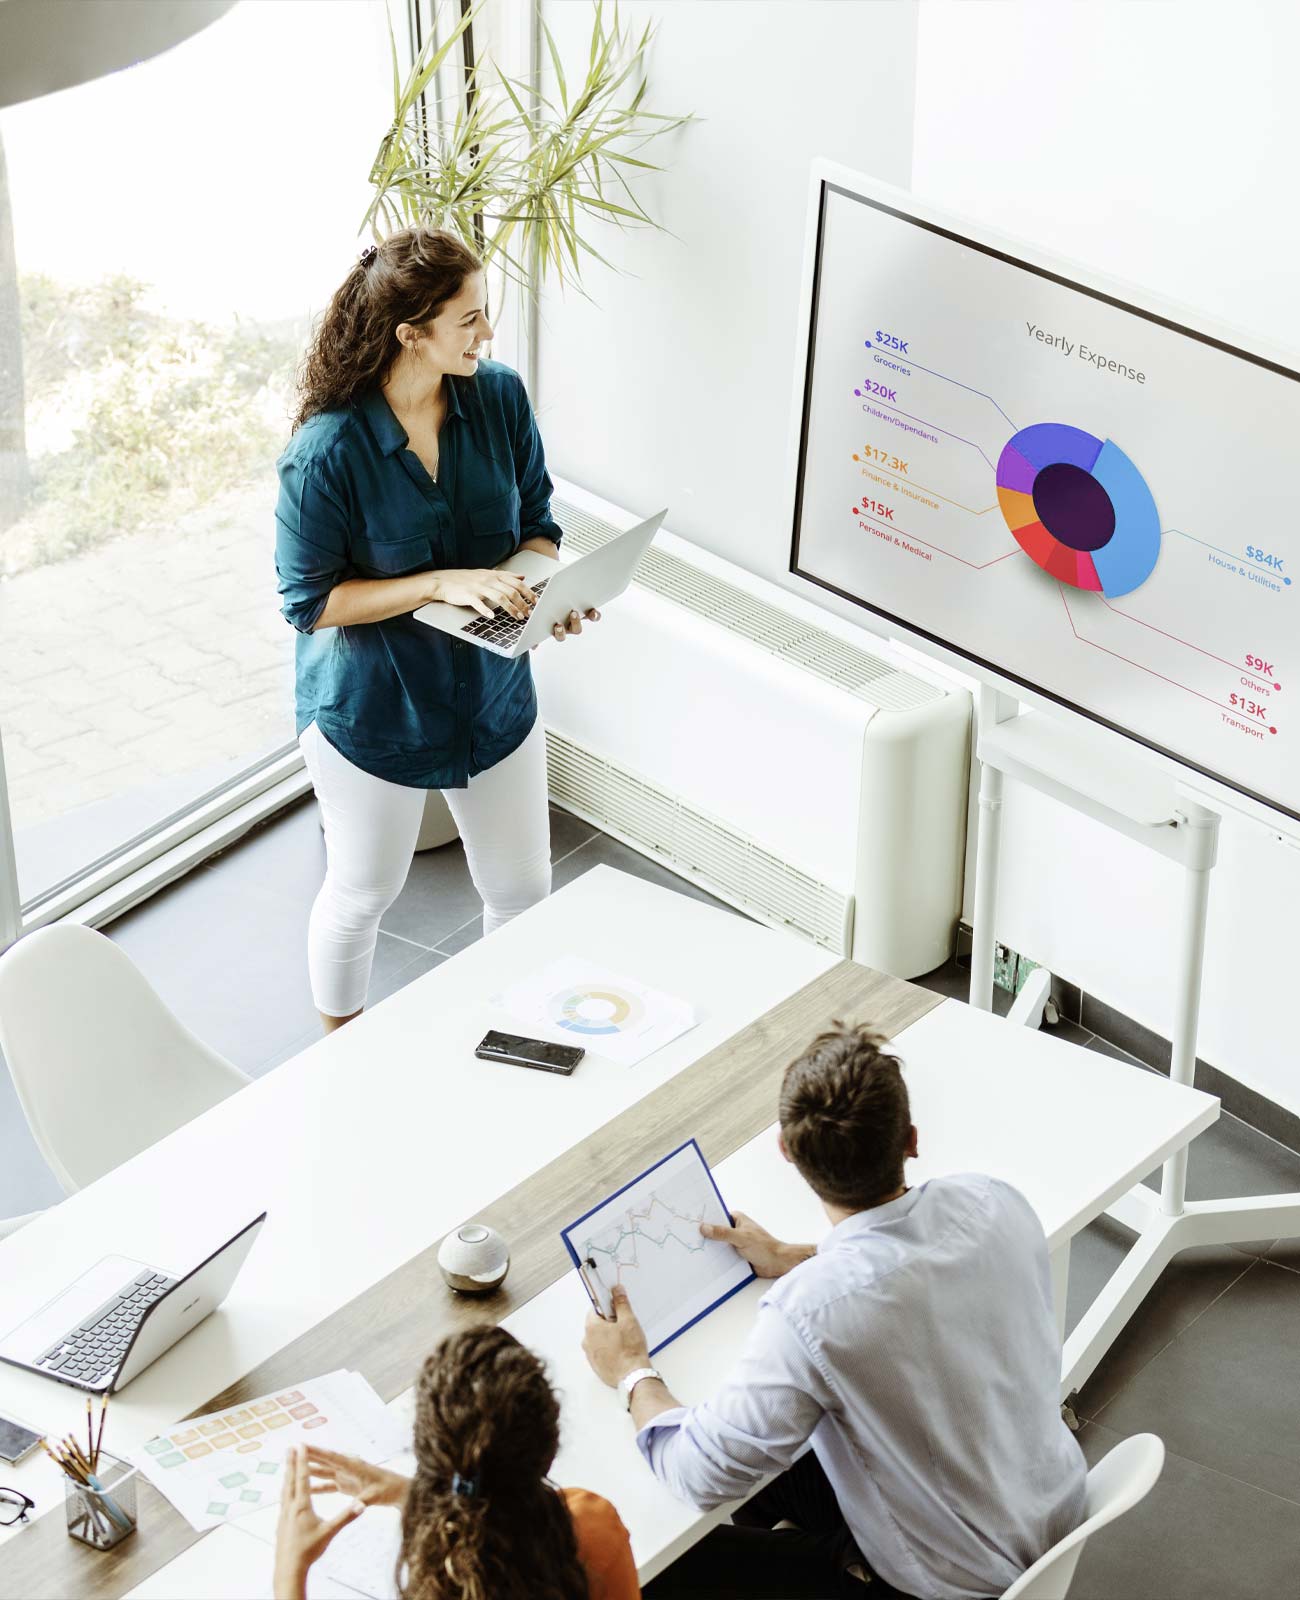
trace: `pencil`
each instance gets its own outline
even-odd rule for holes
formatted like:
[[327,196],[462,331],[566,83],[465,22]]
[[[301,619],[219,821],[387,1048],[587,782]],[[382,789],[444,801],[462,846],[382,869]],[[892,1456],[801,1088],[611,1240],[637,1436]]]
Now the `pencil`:
[[52,1449],[43,1438],[40,1442],[42,1448],[45,1452],[60,1468],[67,1475],[69,1475],[67,1466],[60,1456]]
[[101,1444],[104,1428],[104,1423],[109,1396],[106,1391],[101,1398],[101,1409],[98,1432],[96,1439],[92,1466],[97,1470]]
[[93,1458],[94,1450],[92,1416],[92,1403],[89,1393],[86,1398],[87,1444],[87,1459],[93,1470]]

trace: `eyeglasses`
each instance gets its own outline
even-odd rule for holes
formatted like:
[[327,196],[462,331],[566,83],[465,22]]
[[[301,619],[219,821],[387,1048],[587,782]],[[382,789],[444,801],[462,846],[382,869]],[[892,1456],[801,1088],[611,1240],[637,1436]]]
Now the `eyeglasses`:
[[20,1491],[0,1487],[0,1526],[5,1526],[20,1522],[28,1522],[28,1511],[35,1509],[35,1502]]

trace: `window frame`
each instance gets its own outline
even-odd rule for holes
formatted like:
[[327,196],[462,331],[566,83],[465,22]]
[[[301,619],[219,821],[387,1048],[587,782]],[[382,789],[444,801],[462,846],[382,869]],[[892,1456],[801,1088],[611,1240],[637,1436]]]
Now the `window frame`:
[[[230,779],[165,816],[147,830],[125,840],[25,903],[18,886],[16,849],[4,759],[3,724],[0,719],[0,952],[33,929],[61,920],[102,927],[186,873],[312,790],[298,742],[292,738],[254,761]],[[399,50],[399,70],[408,72],[420,40],[435,14],[428,0],[405,0],[405,6],[390,9]],[[529,0],[513,0],[520,7]]]

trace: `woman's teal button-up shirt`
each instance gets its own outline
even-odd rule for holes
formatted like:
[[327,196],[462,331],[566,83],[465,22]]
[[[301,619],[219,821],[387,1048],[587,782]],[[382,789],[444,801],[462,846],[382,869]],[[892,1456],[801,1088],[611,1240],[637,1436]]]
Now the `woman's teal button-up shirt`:
[[527,539],[543,535],[558,544],[563,534],[548,512],[553,486],[528,397],[518,373],[502,363],[483,359],[473,378],[446,374],[447,414],[439,436],[438,480],[434,481],[407,443],[407,434],[377,387],[347,409],[314,414],[297,430],[277,464],[281,486],[276,511],[276,564],[284,617],[296,628],[296,726],[299,734],[314,720],[327,740],[358,768],[399,784],[429,788],[459,788],[520,746],[536,719],[537,707],[528,656],[510,661],[419,623],[409,614],[376,623],[311,631],[334,585],[351,577],[386,578],[439,569],[490,568],[511,555]]

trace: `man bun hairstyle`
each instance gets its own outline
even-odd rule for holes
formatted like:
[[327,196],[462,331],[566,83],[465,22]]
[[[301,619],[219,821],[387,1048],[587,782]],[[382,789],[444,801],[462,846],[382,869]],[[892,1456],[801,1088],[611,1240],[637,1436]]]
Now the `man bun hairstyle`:
[[821,1200],[850,1211],[865,1209],[901,1188],[911,1123],[909,1098],[898,1058],[885,1049],[886,1040],[867,1026],[847,1027],[837,1020],[830,1031],[823,1032],[785,1071],[779,1102],[779,1118],[784,1147],[801,1175]]

